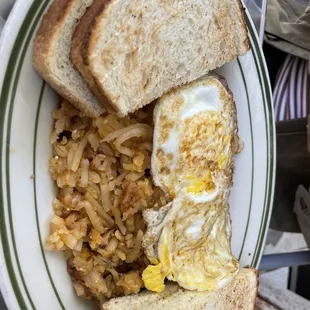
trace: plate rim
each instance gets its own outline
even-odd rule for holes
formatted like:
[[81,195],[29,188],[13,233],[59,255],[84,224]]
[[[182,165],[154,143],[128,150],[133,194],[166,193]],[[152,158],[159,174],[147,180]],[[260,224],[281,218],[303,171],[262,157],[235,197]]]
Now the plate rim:
[[[19,45],[22,47],[29,28],[35,27],[31,24],[34,20],[35,15],[39,19],[50,0],[17,0],[3,31],[0,41],[0,57],[4,59],[0,65],[0,85],[2,86],[0,90],[0,120],[5,120],[7,112],[12,108],[6,99],[4,87],[6,83],[10,83],[15,71],[9,72],[9,68],[15,68],[14,61],[20,57],[14,58],[20,54],[21,50],[13,48]],[[270,164],[269,171],[267,167],[266,187],[269,179],[269,187],[265,193],[267,200],[264,207],[259,234],[252,263],[257,268],[262,254],[262,247],[266,239],[268,225],[270,221],[274,193],[276,148],[275,141],[275,127],[271,89],[268,72],[257,34],[250,16],[246,8],[245,16],[250,39],[252,44],[253,58],[257,58],[254,62],[258,61],[261,66],[257,66],[260,81],[264,104],[264,109],[267,109],[269,118],[265,119],[266,123],[266,134],[270,141],[269,150],[267,146]],[[0,260],[1,274],[6,272],[6,280],[0,279],[0,288],[4,298],[8,306],[13,309],[13,304],[18,304],[22,309],[28,303],[24,301],[24,295],[16,278],[17,270],[13,270],[10,251],[5,252],[6,234],[5,207],[4,196],[1,196],[0,207],[1,223],[0,232],[1,238],[0,243],[1,247],[0,256]],[[0,193],[3,194],[3,152],[6,148],[3,146],[4,132],[9,126],[5,127],[5,123],[1,121],[0,130],[1,151],[0,158],[0,176],[1,184]],[[15,299],[14,303],[6,292],[13,290]],[[20,27],[14,25],[15,20],[21,20]],[[26,26],[27,20],[31,20],[30,26]],[[17,41],[21,36],[23,43]],[[26,294],[29,300],[29,295],[26,288]],[[8,250],[11,246],[7,245]],[[11,280],[15,277],[15,281]],[[23,14],[21,18],[21,11]]]

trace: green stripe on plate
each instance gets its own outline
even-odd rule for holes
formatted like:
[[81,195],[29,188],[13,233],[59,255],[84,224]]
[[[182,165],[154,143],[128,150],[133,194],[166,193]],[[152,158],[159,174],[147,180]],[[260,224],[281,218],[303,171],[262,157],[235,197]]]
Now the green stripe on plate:
[[[36,8],[34,14],[38,13],[36,18],[27,37],[26,42],[23,49],[22,54],[18,67],[12,93],[12,97],[10,109],[8,126],[10,129],[11,125],[12,115],[16,90],[22,65],[23,65],[24,58],[27,51],[33,35],[34,31],[38,24],[43,14],[43,13],[50,1],[49,0],[45,0],[40,8],[38,5]],[[61,300],[58,292],[54,283],[47,265],[46,259],[43,250],[42,242],[39,236],[40,247],[41,247],[42,258],[53,290],[61,308],[65,309]],[[41,102],[43,94],[44,93],[40,94],[39,102],[38,106],[41,105]],[[35,207],[37,212],[36,195],[35,197]],[[25,283],[23,283],[26,291],[28,291]],[[15,246],[15,239],[13,239],[13,246]],[[22,277],[21,268],[19,271]],[[8,153],[6,158],[9,159]],[[36,214],[36,221],[37,219],[37,213]],[[8,164],[8,170],[9,168],[9,162]],[[36,229],[39,229],[38,225]],[[42,92],[43,90],[45,88],[42,88]],[[30,300],[32,298],[29,296]],[[33,304],[31,305],[35,308]],[[10,133],[10,130],[7,132]],[[8,179],[8,183],[10,182]],[[10,209],[10,202],[9,207]],[[39,2],[42,3],[42,1]],[[17,257],[17,251],[16,254]],[[9,171],[8,174],[9,176]],[[35,188],[34,191],[35,193]]]
[[[6,110],[11,107],[8,104],[9,93],[16,63],[16,58],[17,60],[20,54],[20,48],[24,42],[24,38],[34,17],[36,14],[41,3],[40,1],[35,1],[30,8],[18,33],[10,56],[5,74],[0,99],[0,121],[2,125],[0,131],[0,142],[3,147],[4,140],[4,125]],[[27,305],[24,299],[24,297],[18,283],[17,277],[14,270],[7,231],[7,223],[5,222],[4,201],[4,196],[3,179],[4,173],[2,169],[3,152],[0,152],[0,161],[1,165],[0,178],[1,187],[0,192],[1,199],[0,212],[0,226],[2,247],[7,269],[14,292],[18,303],[21,309],[27,309]],[[25,283],[24,277],[23,277],[17,255],[17,251],[15,241],[10,204],[10,199],[8,193],[9,189],[9,185],[7,182],[8,211],[9,217],[9,223],[13,244],[13,249],[21,279],[27,296],[32,308],[34,308],[34,306]],[[6,156],[8,155],[9,149],[9,145],[6,144]],[[7,160],[6,163],[6,179],[8,176],[8,171]]]
[[[27,50],[35,29],[43,13],[49,2],[48,0],[43,1],[35,0],[31,6],[23,22],[14,44],[7,67],[4,79],[2,91],[0,99],[1,111],[0,109],[1,117],[0,119],[3,126],[7,109],[9,109],[6,143],[6,175],[7,189],[8,211],[11,236],[14,253],[19,274],[26,294],[32,309],[36,309],[28,290],[20,264],[15,238],[12,214],[10,192],[10,173],[9,169],[10,161],[9,155],[11,131],[10,133],[15,96],[21,70]],[[27,309],[26,303],[18,283],[12,261],[12,258],[10,252],[10,246],[8,238],[6,225],[4,217],[4,210],[3,189],[2,186],[0,194],[2,198],[1,205],[1,217],[0,221],[1,227],[1,239],[6,263],[12,286],[18,303],[21,309]],[[1,141],[3,146],[4,136],[4,129],[2,125],[1,129]],[[3,185],[3,171],[1,171],[0,181]],[[19,57],[15,77],[13,77],[16,66],[16,61]],[[8,105],[10,90],[11,90],[11,96],[10,104]],[[26,38],[26,34],[30,26],[31,28]],[[12,91],[11,89],[12,81],[13,81]],[[0,159],[2,163],[2,153]],[[22,50],[21,49],[24,43],[25,44]]]
[[[263,206],[262,220],[260,225],[258,237],[257,242],[251,264],[252,266],[256,267],[257,262],[257,258],[260,254],[261,248],[259,248],[259,239],[263,232],[262,233],[263,221],[263,215],[264,217],[266,211],[267,193],[268,184],[269,166],[269,157],[268,153],[269,149],[267,121],[266,123],[266,138],[267,144],[266,148],[267,152],[267,169],[265,187],[264,208]],[[257,73],[259,80],[261,91],[263,101],[265,120],[266,118],[266,109],[265,107],[266,103],[264,94],[262,81],[260,73],[258,66],[258,61],[257,63],[256,55],[253,48],[252,42],[250,42],[251,48],[253,52],[253,57],[257,71]],[[248,26],[249,30],[252,33],[250,34],[254,36],[253,29]]]
[[237,58],[237,62],[241,73],[246,93],[248,110],[250,123],[251,139],[251,143],[252,163],[251,190],[249,207],[248,211],[248,215],[245,232],[240,252],[238,259],[240,262],[240,259],[243,253],[243,250],[248,231],[251,213],[252,207],[253,190],[254,174],[254,145],[253,141],[254,141],[253,137],[252,118],[250,108],[250,103],[249,98],[248,89],[243,69],[241,64],[239,58]]
[[[17,42],[17,49],[20,53],[21,48],[25,42],[24,46],[20,54],[20,58],[18,64],[15,76],[11,93],[11,98],[9,107],[8,124],[7,136],[6,161],[6,171],[7,191],[7,195],[9,214],[10,227],[13,247],[18,269],[25,291],[32,308],[35,310],[36,308],[29,293],[23,273],[21,267],[16,244],[15,237],[14,227],[13,223],[11,206],[10,173],[10,153],[9,155],[10,148],[11,130],[11,126],[14,104],[20,73],[22,68],[27,50],[35,29],[42,16],[43,13],[48,3],[48,0],[41,7],[42,1],[35,1],[26,16],[21,28],[27,31],[23,35],[19,43],[18,36],[14,46]],[[28,30],[30,25],[31,26],[25,41],[25,34]],[[28,18],[30,20],[28,23]]]
[[[268,188],[268,192],[267,209],[264,215],[263,219],[263,223],[262,234],[259,239],[259,249],[263,246],[267,229],[269,225],[269,216],[265,216],[270,214],[270,208],[272,207],[273,199],[274,180],[275,174],[274,159],[275,145],[274,141],[275,137],[274,132],[273,102],[271,96],[270,86],[269,84],[269,80],[267,76],[266,70],[262,70],[263,79],[265,88],[265,92],[267,99],[268,105],[264,106],[268,108],[269,120],[266,114],[266,123],[270,126],[269,133],[269,138],[271,139],[271,143],[269,145],[269,150],[268,154],[270,155],[270,166],[269,170],[270,174],[270,180]],[[264,65],[264,61],[261,53],[259,51],[258,56],[259,62]],[[258,253],[256,260],[257,265],[259,259],[260,253]],[[257,47],[257,42],[254,41],[255,46]]]
[[57,299],[61,308],[65,310],[65,308],[59,294],[55,285],[49,269],[48,266],[44,251],[44,247],[43,247],[39,221],[38,211],[37,198],[36,177],[36,156],[37,138],[38,128],[39,118],[42,102],[43,97],[46,83],[43,80],[42,84],[37,108],[35,124],[34,136],[33,155],[33,175],[35,176],[34,181],[34,193],[35,209],[36,221],[38,237],[40,244],[40,248],[46,271],[48,276],[54,292]]
[[[260,82],[262,95],[264,102],[264,111],[266,124],[267,154],[267,171],[265,193],[265,199],[263,211],[262,219],[260,227],[259,235],[256,247],[251,265],[257,267],[262,251],[263,242],[265,239],[269,221],[270,210],[272,203],[273,192],[274,182],[274,134],[273,121],[274,123],[273,114],[273,106],[271,98],[271,92],[268,78],[266,72],[265,68],[266,68],[257,39],[253,27],[246,13],[246,20],[248,28],[250,33],[250,37],[253,38],[254,48],[251,41],[251,47],[253,52],[253,56],[258,74]],[[258,63],[260,64],[262,73],[262,78],[259,69]],[[266,107],[269,113],[269,118],[267,118],[267,114]],[[267,104],[266,103],[264,94],[266,94]],[[265,92],[263,90],[263,84],[264,88]]]

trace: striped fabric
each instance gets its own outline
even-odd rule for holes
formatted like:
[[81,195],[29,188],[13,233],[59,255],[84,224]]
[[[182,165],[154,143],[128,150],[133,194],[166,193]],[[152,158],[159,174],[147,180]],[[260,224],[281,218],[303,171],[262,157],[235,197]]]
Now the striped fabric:
[[290,55],[288,55],[279,70],[276,79],[273,97],[275,108],[275,117],[277,121],[307,117],[310,113],[309,90],[308,78],[309,80],[308,71],[309,61]]

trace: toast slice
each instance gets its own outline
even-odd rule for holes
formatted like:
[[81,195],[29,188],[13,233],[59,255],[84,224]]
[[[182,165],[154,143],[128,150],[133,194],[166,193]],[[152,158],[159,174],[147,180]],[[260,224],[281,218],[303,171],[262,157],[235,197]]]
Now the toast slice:
[[165,291],[159,294],[153,293],[146,291],[140,293],[136,295],[131,295],[112,299],[102,305],[102,310],[116,310],[120,309],[133,310],[172,310],[199,310],[203,309],[222,310],[250,310],[254,309],[258,287],[258,275],[256,270],[251,268],[243,268],[233,279],[231,282],[222,288],[211,292],[204,292],[188,291],[180,288],[175,284],[166,285]]
[[88,116],[93,117],[97,117],[105,111],[97,99],[90,90],[80,73],[74,67],[70,60],[70,52],[73,33],[79,20],[85,12],[87,7],[93,3],[93,0],[54,0],[48,11],[44,16],[36,37],[34,45],[33,60],[34,69],[63,97]]
[[93,6],[97,6],[92,13],[85,15],[80,22],[90,26],[87,30],[83,27],[79,27],[74,34],[73,42],[80,42],[80,44],[73,44],[71,53],[73,62],[87,81],[90,87],[95,87],[97,96],[102,97],[122,116],[134,111],[144,106],[173,88],[197,79],[208,72],[245,53],[250,49],[242,4],[240,0],[207,0],[203,2],[191,0],[186,1],[138,0],[95,0]]
[[82,75],[87,82],[89,87],[93,93],[103,105],[110,113],[115,113],[115,109],[110,105],[106,97],[102,93],[96,82],[93,78],[91,73],[88,69],[88,65],[83,65],[84,63],[88,64],[87,58],[85,56],[85,40],[87,40],[89,36],[89,32],[93,25],[95,21],[94,17],[100,14],[103,10],[107,1],[95,0],[92,5],[88,8],[80,21],[77,26],[74,34],[72,39],[72,43],[71,50],[70,54],[72,62]]

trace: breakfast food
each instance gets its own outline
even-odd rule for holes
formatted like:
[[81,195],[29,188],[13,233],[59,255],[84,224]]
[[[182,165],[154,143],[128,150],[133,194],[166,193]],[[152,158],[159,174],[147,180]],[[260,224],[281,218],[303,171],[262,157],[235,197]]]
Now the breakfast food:
[[210,71],[249,51],[249,44],[241,0],[227,0],[223,1],[211,0],[202,3],[194,1],[164,1],[156,0],[146,3],[140,0],[55,0],[43,18],[35,40],[33,56],[34,69],[63,97],[89,117],[97,117],[107,110],[111,113],[117,113],[121,116],[125,116],[148,104],[173,88],[197,79]]
[[[174,285],[164,282],[165,278],[176,282],[185,289],[194,291],[192,297],[199,292],[212,291],[231,286],[230,282],[240,276],[238,261],[233,256],[230,248],[231,230],[229,209],[227,201],[232,183],[233,155],[241,149],[237,133],[236,113],[233,98],[223,78],[212,74],[172,91],[157,101],[154,111],[151,105],[129,117],[121,118],[107,113],[96,119],[88,118],[64,100],[60,109],[54,112],[55,126],[51,139],[55,154],[50,163],[50,172],[60,190],[53,204],[55,213],[51,225],[51,234],[46,243],[47,250],[64,250],[76,293],[103,305],[110,298],[139,293],[144,288],[159,293],[169,290]],[[175,178],[166,178],[166,161],[156,159],[156,154],[171,138],[171,133],[174,138],[174,147],[168,146],[166,150],[174,151],[175,158],[166,154],[170,159],[175,159],[173,165],[169,162],[172,176],[179,172],[177,183]],[[154,178],[160,187],[155,186],[150,175],[152,149],[153,149],[152,168]],[[208,149],[214,149],[213,160],[204,161],[208,154]],[[183,156],[187,156],[187,165],[178,171]],[[210,296],[204,292],[201,302],[208,302]],[[178,294],[190,294],[178,288]],[[193,140],[197,143],[189,143],[185,148],[185,142]],[[153,130],[152,121],[153,114],[155,123]]]
[[201,195],[195,195],[196,200],[212,199],[221,190],[230,189],[232,183],[233,167],[233,155],[237,153],[243,148],[237,134],[238,130],[235,105],[232,94],[227,86],[226,80],[213,73],[196,81],[176,89],[160,98],[155,109],[154,118],[155,127],[154,138],[154,144],[152,156],[152,172],[155,184],[162,187],[172,200],[181,188],[187,187],[189,192],[197,194],[201,191]]
[[113,0],[107,1],[95,0],[93,6],[97,6],[96,10],[83,16],[81,23],[85,23],[89,27],[78,27],[73,37],[72,52],[72,60],[92,89],[96,88],[96,94],[100,93],[120,115],[126,115],[140,108],[158,98],[172,88],[192,81],[244,53],[249,50],[249,46],[241,0],[211,0],[200,2],[191,0],[185,1],[169,1]]
[[76,29],[72,39],[71,51],[70,54],[72,62],[75,66],[81,73],[87,82],[90,89],[95,95],[107,110],[112,113],[117,111],[110,105],[109,101],[105,95],[103,95],[97,85],[98,84],[91,74],[89,70],[87,65],[83,65],[88,63],[86,56],[86,47],[90,30],[94,22],[94,17],[98,15],[106,5],[107,1],[95,0],[93,3],[85,13],[81,19]]
[[78,71],[74,67],[70,60],[70,52],[72,37],[77,24],[79,20],[85,12],[87,7],[91,5],[94,0],[54,0],[51,6],[43,18],[34,43],[33,62],[34,67],[37,71],[61,96],[65,98],[88,116],[93,117],[97,117],[105,111],[105,110],[89,89],[86,83]]
[[232,254],[230,249],[231,229],[229,211],[226,194],[222,193],[210,201],[199,203],[195,202],[190,195],[186,195],[182,191],[170,204],[167,213],[160,222],[158,218],[158,212],[162,216],[160,211],[150,209],[144,210],[144,218],[148,226],[144,239],[143,245],[146,249],[145,253],[152,264],[145,269],[142,275],[145,287],[149,290],[160,293],[165,287],[164,282],[165,278],[176,282],[185,289],[199,291],[212,291],[220,288],[231,281],[232,277],[239,272],[239,262]]
[[257,288],[257,273],[251,269],[240,269],[238,260],[231,253],[231,227],[228,200],[233,178],[233,156],[243,148],[239,139],[235,104],[225,79],[209,71],[249,51],[249,43],[240,0],[175,1],[107,0],[55,0],[44,17],[34,44],[34,67],[64,98],[60,109],[53,112],[54,128],[50,138],[54,153],[50,161],[50,173],[58,188],[57,196],[53,203],[54,213],[51,224],[51,233],[46,242],[46,249],[64,251],[68,267],[77,295],[90,299],[105,309],[151,309],[156,302],[156,309],[200,309],[204,307],[218,309],[248,309],[252,307]]
[[60,109],[53,112],[55,123],[50,139],[55,154],[50,161],[50,173],[59,190],[56,198],[53,203],[54,215],[51,224],[51,234],[45,243],[48,250],[65,251],[68,267],[77,295],[92,299],[99,304],[109,298],[137,292],[144,286],[141,276],[142,272],[149,263],[142,249],[142,238],[146,228],[141,212],[149,206],[156,209],[167,204],[165,196],[161,190],[153,185],[149,172],[151,164],[151,156],[153,129],[148,123],[152,114],[152,106],[144,111],[137,111],[133,116],[120,119],[112,115],[107,115],[94,119],[88,118],[64,100]]
[[158,210],[149,209],[144,211],[144,218],[148,226],[144,239],[145,252],[152,264],[147,267],[143,273],[142,278],[147,289],[157,292],[164,290],[164,278],[175,281],[185,289],[201,291],[210,291],[219,288],[229,282],[238,271],[239,263],[233,256],[230,249],[231,231],[228,201],[230,189],[232,185],[233,155],[241,150],[242,146],[239,140],[235,106],[232,95],[227,86],[225,79],[213,73],[198,80],[173,90],[159,99],[156,105],[154,113],[154,143],[152,157],[152,173],[155,184],[163,189],[173,201],[166,206]]
[[257,271],[250,268],[243,268],[233,279],[230,284],[218,290],[210,292],[198,292],[185,290],[174,284],[170,283],[167,285],[165,290],[161,293],[157,294],[146,291],[142,292],[137,295],[131,295],[123,297],[111,299],[111,300],[102,305],[102,310],[116,310],[120,309],[133,310],[152,310],[156,309],[167,310],[199,310],[203,309],[222,310],[253,310],[254,308],[258,288]]

